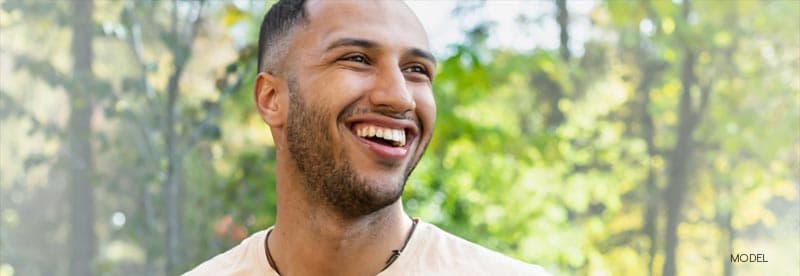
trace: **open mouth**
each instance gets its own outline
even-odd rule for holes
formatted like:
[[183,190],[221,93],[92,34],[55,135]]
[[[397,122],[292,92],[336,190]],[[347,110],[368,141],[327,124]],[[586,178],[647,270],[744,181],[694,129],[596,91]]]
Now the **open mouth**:
[[403,129],[397,129],[389,128],[366,124],[358,124],[353,129],[357,136],[379,144],[391,147],[404,147],[406,144],[406,131]]
[[378,114],[368,113],[352,116],[343,122],[360,144],[364,146],[367,151],[375,155],[379,160],[396,162],[405,159],[411,151],[410,147],[413,145],[420,128],[414,120],[404,119],[398,119]]

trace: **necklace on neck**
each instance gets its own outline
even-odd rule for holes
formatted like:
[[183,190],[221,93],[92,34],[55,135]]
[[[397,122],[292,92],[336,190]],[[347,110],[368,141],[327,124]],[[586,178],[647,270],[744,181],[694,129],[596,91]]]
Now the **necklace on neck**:
[[[390,256],[387,260],[385,265],[381,271],[385,270],[398,259],[401,254],[406,247],[410,240],[410,239],[414,232],[418,222],[418,218],[412,218],[412,226],[405,240],[403,245],[400,249],[392,250],[392,254]],[[269,265],[273,268],[279,276],[281,274],[270,252],[268,242],[272,229],[271,229],[266,233],[265,244],[265,251]]]

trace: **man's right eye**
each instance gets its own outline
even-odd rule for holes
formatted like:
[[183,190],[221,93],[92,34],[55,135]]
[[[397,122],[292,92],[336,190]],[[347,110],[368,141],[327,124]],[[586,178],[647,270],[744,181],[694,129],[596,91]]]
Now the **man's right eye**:
[[368,63],[366,57],[365,57],[362,55],[349,55],[351,56],[346,56],[340,59],[341,60],[346,61],[350,61],[359,63],[363,63],[367,64]]

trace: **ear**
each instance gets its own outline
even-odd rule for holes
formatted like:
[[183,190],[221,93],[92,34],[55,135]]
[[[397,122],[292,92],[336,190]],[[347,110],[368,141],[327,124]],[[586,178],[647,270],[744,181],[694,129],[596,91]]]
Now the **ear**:
[[285,82],[282,78],[277,77],[267,72],[260,72],[257,77],[254,90],[254,97],[257,108],[262,119],[272,128],[281,128],[286,122],[288,110],[287,88]]

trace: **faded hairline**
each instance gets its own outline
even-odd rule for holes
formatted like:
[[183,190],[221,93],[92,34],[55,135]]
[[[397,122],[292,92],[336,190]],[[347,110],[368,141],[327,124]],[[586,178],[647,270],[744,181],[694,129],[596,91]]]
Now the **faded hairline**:
[[292,38],[296,31],[298,25],[303,25],[308,23],[308,16],[306,8],[307,0],[281,0],[272,6],[265,16],[259,32],[259,41],[258,45],[259,57],[258,72],[268,72],[272,74],[284,72],[285,58],[288,55]]
[[271,74],[280,74],[284,72],[286,64],[285,59],[289,52],[291,42],[291,38],[294,33],[297,26],[293,26],[290,30],[277,35],[275,40],[268,46],[265,46],[262,64],[259,65],[260,72],[267,72]]

